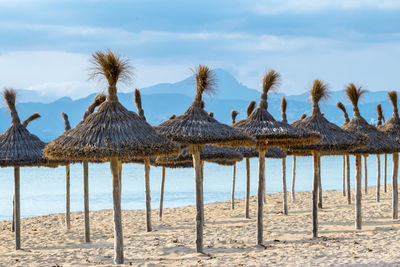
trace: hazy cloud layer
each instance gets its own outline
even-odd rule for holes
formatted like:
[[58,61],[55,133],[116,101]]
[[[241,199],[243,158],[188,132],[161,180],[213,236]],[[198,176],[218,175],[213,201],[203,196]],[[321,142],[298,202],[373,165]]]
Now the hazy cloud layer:
[[91,53],[100,49],[111,48],[131,59],[136,68],[135,82],[130,86],[121,87],[122,91],[132,90],[134,86],[141,87],[163,82],[175,82],[190,75],[189,68],[201,63],[226,69],[249,87],[259,88],[261,74],[267,69],[274,68],[283,75],[282,91],[289,94],[304,92],[315,78],[325,79],[333,89],[342,89],[345,84],[351,81],[363,84],[371,90],[396,89],[398,84],[397,74],[400,64],[398,59],[400,54],[400,2],[387,0],[375,1],[328,0],[324,1],[312,0],[266,1],[86,1],[0,1],[0,32],[2,39],[0,46],[0,85],[41,91],[46,94],[65,95],[76,98],[101,90],[104,86],[87,80],[88,59]]

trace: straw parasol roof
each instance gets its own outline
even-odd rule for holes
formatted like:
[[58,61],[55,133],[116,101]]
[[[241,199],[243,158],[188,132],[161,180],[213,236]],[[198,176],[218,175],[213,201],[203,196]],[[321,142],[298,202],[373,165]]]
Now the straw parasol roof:
[[339,101],[338,103],[337,101],[337,107],[343,112],[344,116],[344,124],[348,123],[350,120],[347,112],[345,107],[343,103]]
[[168,120],[155,127],[158,132],[174,141],[188,145],[203,145],[208,144],[234,146],[250,146],[254,145],[254,140],[250,137],[242,132],[229,126],[219,122],[208,114],[201,106],[203,93],[213,94],[214,90],[214,86],[216,81],[212,71],[205,66],[199,65],[196,76],[197,88],[195,98],[191,106],[186,110],[184,114]]
[[[384,133],[391,138],[399,143],[400,143],[400,121],[399,114],[397,106],[397,99],[398,99],[396,91],[392,91],[388,93],[389,97],[390,100],[393,106],[393,113],[391,118],[383,125],[377,127],[379,131],[383,132]],[[384,121],[382,110],[380,110],[381,115],[379,117],[382,117]],[[380,121],[381,121],[378,117],[378,123]]]
[[[15,107],[16,93],[14,89],[4,89],[3,94],[12,117],[12,124],[4,133],[0,135],[0,167],[15,166],[44,166],[50,162],[44,157],[43,152],[45,145],[36,135],[30,133],[21,122],[17,111]],[[23,123],[26,125],[37,115],[32,115],[30,119],[27,120]]]
[[318,143],[309,145],[290,147],[289,150],[294,153],[295,152],[304,153],[317,151],[322,155],[333,155],[342,154],[367,145],[368,143],[368,138],[357,133],[353,133],[343,130],[338,126],[328,121],[322,114],[319,107],[319,102],[322,100],[327,98],[329,94],[327,86],[320,80],[315,80],[311,92],[313,107],[311,116],[292,124],[295,127],[312,131],[317,132],[321,135],[321,139]]
[[268,106],[267,99],[269,90],[277,86],[279,78],[279,74],[274,71],[270,71],[263,77],[263,93],[262,93],[259,107],[252,111],[252,112],[247,118],[237,122],[233,126],[234,128],[239,129],[253,137],[260,143],[267,142],[267,146],[286,146],[298,144],[308,144],[317,142],[320,138],[318,134],[304,130],[295,128],[284,122],[276,121],[268,111]]
[[352,151],[351,154],[374,154],[391,153],[400,151],[400,147],[394,139],[388,137],[374,126],[369,124],[360,114],[358,107],[358,103],[360,98],[366,91],[361,89],[363,87],[357,87],[351,82],[346,89],[346,93],[349,99],[353,105],[353,116],[352,120],[341,127],[343,129],[349,132],[358,134],[362,133],[368,136],[371,142],[366,146],[362,148]]
[[61,159],[65,158],[79,160],[108,160],[112,157],[117,157],[122,160],[128,160],[135,157],[143,157],[159,155],[167,155],[179,151],[180,147],[166,138],[156,133],[150,125],[142,119],[135,113],[126,109],[118,100],[116,86],[114,84],[109,86],[107,98],[98,108],[98,110],[79,123],[75,128],[63,134],[53,141],[48,144],[45,149],[45,154],[52,158],[57,158]]

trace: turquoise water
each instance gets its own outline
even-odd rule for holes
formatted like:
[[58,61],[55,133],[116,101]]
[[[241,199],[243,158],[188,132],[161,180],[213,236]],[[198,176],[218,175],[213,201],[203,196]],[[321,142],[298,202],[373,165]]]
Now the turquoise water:
[[[21,216],[26,217],[57,213],[63,213],[65,209],[65,167],[53,168],[38,168],[21,168]],[[194,204],[194,169],[166,169],[166,177],[164,203],[164,207],[176,207]],[[89,164],[89,178],[90,210],[112,209],[112,199],[111,174],[109,164]],[[124,164],[122,171],[122,209],[145,209],[144,182],[144,166],[137,164]],[[204,173],[204,192],[205,202],[223,201],[231,199],[232,167],[218,165],[211,163],[206,163]],[[342,189],[342,157],[336,156],[322,157],[322,180],[323,190]],[[14,182],[13,175],[13,168],[1,168],[0,173],[0,220],[10,220],[12,215],[12,199]],[[71,165],[71,211],[83,211],[83,169],[81,164]],[[282,192],[282,159],[266,159],[266,177],[267,193]],[[312,187],[312,157],[297,157],[296,191],[309,191]],[[151,183],[152,207],[158,209],[161,180],[161,168],[151,167],[150,179]],[[237,163],[236,190],[236,198],[243,198],[245,194],[245,161]],[[368,156],[368,185],[375,185],[377,173],[376,156]],[[251,194],[256,195],[258,172],[258,159],[251,159]],[[290,191],[292,176],[292,157],[287,157],[287,181],[288,191]],[[354,186],[354,157],[351,157],[351,185]],[[391,179],[392,164],[390,155],[388,158],[388,184]],[[383,171],[384,157],[381,155],[381,176],[383,181]]]

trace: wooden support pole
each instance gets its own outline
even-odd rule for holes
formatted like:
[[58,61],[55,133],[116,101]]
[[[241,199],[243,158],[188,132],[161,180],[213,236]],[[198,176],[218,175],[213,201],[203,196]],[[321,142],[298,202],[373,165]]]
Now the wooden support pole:
[[283,195],[283,213],[284,215],[288,215],[287,197],[287,193],[286,176],[286,157],[285,157],[283,158],[282,159],[282,177]]
[[14,207],[15,221],[15,249],[17,250],[21,249],[21,237],[20,216],[20,167],[14,167],[14,199],[15,203]]
[[144,157],[145,177],[145,192],[146,212],[146,230],[147,232],[151,232],[152,231],[151,220],[151,200],[150,181],[150,160],[147,156],[145,159]]
[[365,189],[365,193],[367,196],[368,192],[368,172],[367,159],[367,155],[362,156],[364,157],[364,174],[365,174],[364,178],[365,182],[364,183]]
[[393,153],[392,158],[393,156],[393,166],[392,185],[392,218],[394,219],[398,219],[398,173],[399,157],[399,153],[395,152],[397,153]]
[[203,252],[203,228],[204,220],[202,212],[202,200],[201,196],[202,192],[201,189],[202,189],[201,185],[202,181],[202,165],[200,157],[201,147],[202,146],[194,145],[190,147],[190,153],[192,153],[195,176],[195,188],[196,210],[196,252],[201,253]]
[[121,202],[121,193],[122,187],[121,178],[121,172],[122,164],[116,157],[112,157],[110,162],[110,166],[112,174],[112,183],[113,189],[112,193],[113,197],[113,210],[114,232],[114,264],[123,264],[124,260],[123,245],[123,229],[122,225]]
[[355,218],[355,225],[356,229],[360,230],[362,227],[362,187],[361,182],[362,184],[361,169],[362,169],[361,162],[361,155],[356,155],[356,187],[355,206],[356,204],[355,213],[356,211]]
[[347,177],[347,201],[350,206],[351,203],[351,192],[350,175],[350,156],[348,155],[346,155],[346,161]]
[[265,155],[266,151],[265,149],[261,149],[257,152],[259,152],[259,172],[258,185],[257,206],[257,244],[259,245],[263,245],[263,210],[265,194],[265,162]]
[[313,238],[317,238],[318,236],[318,204],[319,176],[319,166],[318,159],[319,155],[318,152],[314,152],[313,159],[314,175],[313,179],[312,198],[312,219],[313,225],[312,234]]
[[386,194],[387,190],[387,154],[384,154],[384,191]]
[[201,161],[201,185],[200,183],[201,188],[201,192],[200,196],[201,200],[201,210],[203,221],[203,227],[205,224],[205,214],[204,201],[204,165],[205,163],[202,159]]
[[343,155],[342,159],[343,163],[342,166],[343,164],[343,170],[342,168],[343,172],[342,172],[343,174],[342,189],[343,196],[346,196],[346,159],[344,155]]
[[162,167],[162,176],[161,185],[160,202],[159,214],[159,218],[160,222],[162,220],[163,208],[164,191],[165,181],[165,167]]
[[246,158],[246,191],[245,208],[245,218],[250,218],[249,211],[250,193],[250,159],[248,158]]
[[231,209],[233,210],[235,207],[235,187],[236,171],[236,162],[233,166],[233,171],[232,184],[231,201]]
[[293,156],[293,169],[292,178],[291,191],[291,195],[292,201],[295,201],[295,187],[296,171],[296,156]]
[[376,201],[379,202],[380,200],[380,189],[381,171],[380,156],[381,155],[377,154],[377,178],[376,195]]
[[88,163],[87,161],[83,161],[84,181],[84,225],[85,223],[84,233],[85,243],[89,243],[90,241],[90,230],[89,211],[89,190],[88,171]]
[[70,220],[70,165],[68,165],[70,164],[66,165],[66,211],[65,218],[66,228],[68,231],[71,227]]
[[318,160],[318,166],[319,164],[318,171],[319,180],[318,185],[318,208],[322,209],[323,208],[322,201],[323,203],[322,194],[322,188],[321,171],[321,158],[319,155]]
[[12,232],[15,232],[15,194],[13,194],[12,205],[12,226],[11,228]]

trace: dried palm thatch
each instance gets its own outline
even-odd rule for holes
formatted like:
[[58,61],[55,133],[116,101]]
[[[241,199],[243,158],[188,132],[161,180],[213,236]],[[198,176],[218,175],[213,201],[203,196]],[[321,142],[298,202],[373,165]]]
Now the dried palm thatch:
[[205,93],[211,94],[215,92],[215,80],[213,72],[206,66],[200,65],[198,66],[196,74],[197,88],[194,101],[191,106],[187,109],[183,115],[174,118],[166,121],[155,127],[158,132],[174,141],[188,145],[202,145],[207,144],[220,145],[237,146],[246,145],[251,146],[254,144],[254,140],[239,130],[231,128],[230,126],[220,123],[209,115],[202,107],[202,94]]
[[112,182],[113,186],[114,230],[115,241],[114,245],[115,253],[114,263],[119,264],[123,263],[123,242],[121,212],[121,182],[122,160],[127,160],[137,157],[143,157],[147,160],[150,156],[177,153],[180,149],[179,145],[156,133],[153,128],[136,114],[123,107],[118,100],[116,85],[118,81],[129,81],[132,76],[131,67],[128,60],[121,58],[109,50],[105,52],[97,52],[92,56],[93,69],[91,78],[107,79],[108,83],[108,93],[106,99],[95,112],[82,121],[75,127],[48,144],[45,149],[45,154],[52,158],[76,160],[105,160],[110,161],[110,166],[113,178]]
[[25,127],[27,127],[29,123],[41,117],[39,113],[35,113],[33,114],[24,121],[23,121],[22,125]]
[[248,118],[253,111],[254,111],[256,103],[256,101],[251,101],[247,107],[246,113],[247,111],[247,116]]
[[348,123],[342,126],[342,129],[352,133],[358,134],[362,134],[367,135],[371,142],[366,146],[362,148],[352,151],[351,154],[374,154],[391,153],[400,151],[400,147],[399,146],[394,139],[390,138],[380,131],[379,132],[375,126],[369,124],[360,114],[358,107],[358,102],[361,96],[367,92],[360,86],[358,87],[351,83],[346,87],[346,93],[349,99],[353,105],[353,119]]
[[377,121],[377,126],[381,126],[384,122],[385,124],[385,119],[383,113],[382,105],[380,104],[378,104],[377,107],[377,112],[378,116]]
[[[17,166],[21,167],[26,166],[44,166],[50,163],[44,156],[42,152],[46,144],[40,140],[37,136],[30,133],[25,126],[21,124],[19,116],[15,106],[16,94],[15,89],[3,89],[3,96],[5,99],[12,118],[12,124],[4,133],[0,135],[0,167]],[[32,117],[25,122],[26,126],[32,119]]]
[[103,94],[101,93],[97,95],[96,96],[92,103],[85,112],[83,116],[83,120],[85,120],[88,116],[94,112],[95,108],[99,106],[101,104],[106,100],[106,96]]
[[232,124],[234,124],[236,122],[236,118],[239,113],[235,110],[232,110],[231,115]]
[[259,107],[257,108],[245,119],[235,123],[233,127],[241,130],[256,139],[258,143],[273,147],[276,146],[287,146],[297,144],[308,144],[318,142],[319,138],[320,138],[318,134],[300,129],[297,129],[283,122],[276,121],[268,111],[267,109],[268,105],[267,100],[268,92],[274,89],[278,86],[280,80],[280,76],[276,71],[271,70],[264,75],[263,80],[263,91],[260,102]]
[[286,108],[287,110],[287,102],[284,96],[282,98],[281,104],[282,118],[282,122],[287,123]]
[[[384,133],[392,139],[397,141],[397,143],[400,143],[400,120],[397,105],[397,93],[396,91],[392,91],[388,93],[389,98],[393,106],[393,113],[391,118],[383,125],[377,127],[379,131],[383,132]],[[382,117],[383,119],[383,115],[381,115]]]
[[137,89],[135,89],[134,94],[134,101],[136,105],[138,112],[139,118],[140,116],[143,120],[147,120],[146,119],[144,115],[144,112],[142,108],[141,95],[139,90]]
[[[286,153],[284,151],[277,147],[268,147],[268,149],[264,156],[267,158],[276,158],[274,159],[282,158],[286,157]],[[244,158],[254,158],[259,156],[259,152],[257,152],[256,148],[252,148],[240,147],[235,150],[242,154]]]
[[349,122],[350,120],[347,112],[345,107],[343,103],[339,101],[338,103],[337,101],[337,106],[341,111],[342,109],[342,111],[344,115],[344,122],[345,124]]
[[326,84],[325,84],[320,80],[315,80],[311,92],[313,104],[313,108],[311,116],[292,124],[294,127],[319,133],[322,139],[318,143],[304,146],[294,146],[287,149],[292,153],[297,153],[301,154],[306,153],[310,153],[316,151],[321,155],[340,155],[358,148],[366,146],[370,140],[359,133],[353,133],[343,130],[336,125],[330,122],[321,114],[319,106],[319,101],[328,97],[329,92]]

